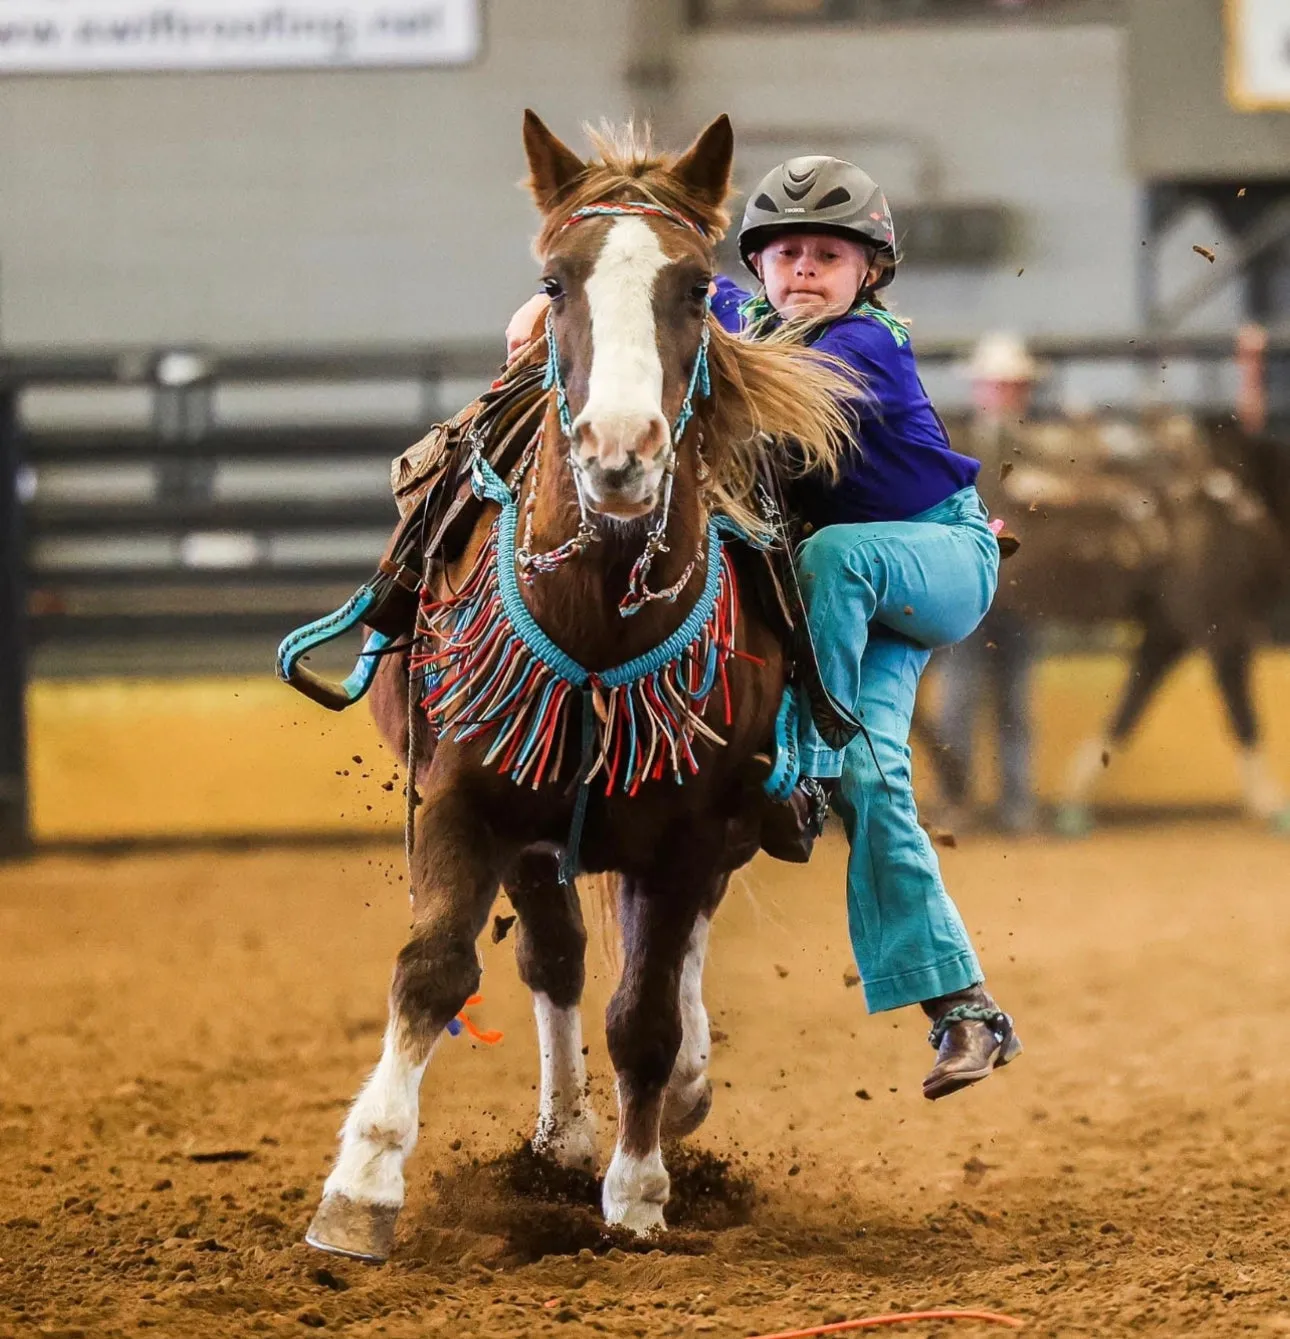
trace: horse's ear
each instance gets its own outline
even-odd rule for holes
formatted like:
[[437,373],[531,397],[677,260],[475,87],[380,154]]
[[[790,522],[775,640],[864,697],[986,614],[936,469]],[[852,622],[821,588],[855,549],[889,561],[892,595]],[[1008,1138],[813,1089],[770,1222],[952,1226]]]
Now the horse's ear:
[[729,193],[734,150],[733,132],[729,118],[724,112],[706,127],[672,167],[672,175],[682,183],[686,189],[704,203],[720,207]]
[[541,119],[530,109],[526,109],[524,115],[523,140],[530,171],[528,186],[540,210],[549,211],[569,185],[585,171],[585,163],[547,128]]

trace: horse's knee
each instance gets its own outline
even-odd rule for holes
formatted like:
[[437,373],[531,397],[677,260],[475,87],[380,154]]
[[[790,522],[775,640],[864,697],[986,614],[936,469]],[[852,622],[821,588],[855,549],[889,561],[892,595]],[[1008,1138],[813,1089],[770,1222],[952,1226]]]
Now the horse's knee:
[[616,1071],[625,1076],[641,1091],[662,1090],[670,1080],[682,1040],[682,1022],[678,1008],[648,1007],[642,1000],[616,996],[610,1001],[606,1022],[608,1050]]
[[478,991],[482,970],[472,941],[432,933],[410,940],[399,953],[391,987],[391,1008],[413,1040],[424,1044],[432,1041],[462,1008],[469,997]]

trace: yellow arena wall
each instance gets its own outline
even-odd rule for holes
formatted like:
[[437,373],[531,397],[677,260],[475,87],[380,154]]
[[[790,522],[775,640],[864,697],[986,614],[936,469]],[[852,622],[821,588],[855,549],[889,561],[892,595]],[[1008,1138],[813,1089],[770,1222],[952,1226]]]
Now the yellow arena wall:
[[[34,682],[28,692],[32,821],[37,841],[289,834],[397,833],[402,817],[401,767],[379,741],[365,706],[332,715],[267,677],[178,680],[55,680]],[[1098,803],[1141,806],[1230,805],[1239,801],[1233,746],[1205,661],[1193,656],[1168,681],[1129,748],[1111,762],[1097,793]],[[1036,677],[1036,769],[1041,797],[1054,798],[1070,751],[1108,716],[1127,671],[1122,657],[1107,655],[1052,658],[1042,663]],[[1290,781],[1290,651],[1268,651],[1256,659],[1255,691],[1271,765],[1283,780]],[[990,749],[983,735],[981,785],[990,789]],[[930,771],[925,759],[915,761],[925,787]]]

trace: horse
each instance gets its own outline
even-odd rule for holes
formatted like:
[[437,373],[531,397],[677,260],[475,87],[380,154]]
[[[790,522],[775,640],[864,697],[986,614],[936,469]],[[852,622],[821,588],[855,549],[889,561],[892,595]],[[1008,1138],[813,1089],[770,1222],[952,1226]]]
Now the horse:
[[[1135,623],[1141,630],[1120,698],[1105,728],[1085,739],[1068,764],[1056,816],[1058,831],[1077,837],[1091,828],[1090,800],[1097,779],[1112,756],[1126,744],[1171,668],[1191,649],[1202,650],[1208,658],[1240,751],[1240,773],[1247,812],[1279,831],[1290,832],[1290,806],[1265,761],[1249,683],[1253,650],[1271,611],[1290,588],[1290,450],[1275,440],[1248,434],[1228,419],[1188,426],[1174,416],[1155,427],[1163,445],[1144,460],[1120,467],[1031,472],[1023,463],[1008,475],[1000,504],[1022,544],[1002,578],[995,606],[1031,621],[1089,627],[1116,621]],[[931,740],[938,767],[952,768],[958,764]],[[1168,434],[1195,439],[1169,452]]]
[[580,1009],[587,938],[574,879],[578,871],[613,875],[623,968],[605,1017],[608,1049],[617,1076],[618,1132],[601,1193],[604,1220],[641,1235],[663,1229],[670,1184],[659,1141],[697,1129],[712,1104],[702,973],[710,924],[731,874],[758,851],[765,762],[785,693],[788,666],[780,635],[750,593],[743,560],[724,530],[755,531],[758,458],[791,435],[802,467],[833,469],[845,429],[837,405],[846,388],[835,371],[803,349],[745,343],[723,332],[708,313],[714,246],[726,228],[734,134],[721,115],[678,157],[659,154],[636,132],[591,134],[600,156],[584,162],[528,110],[522,127],[530,189],[542,220],[535,247],[551,302],[544,334],[549,402],[540,428],[507,482],[476,457],[475,483],[488,500],[462,554],[425,578],[414,650],[384,659],[371,693],[378,726],[396,753],[412,744],[415,815],[408,838],[413,929],[394,966],[382,1056],[349,1110],[307,1241],[319,1249],[372,1261],[388,1259],[404,1191],[404,1167],[417,1139],[419,1088],[436,1043],[481,983],[476,941],[503,886],[518,917],[516,948],[519,974],[532,993],[542,1068],[533,1148],[564,1167],[598,1170],[597,1123],[586,1092]]

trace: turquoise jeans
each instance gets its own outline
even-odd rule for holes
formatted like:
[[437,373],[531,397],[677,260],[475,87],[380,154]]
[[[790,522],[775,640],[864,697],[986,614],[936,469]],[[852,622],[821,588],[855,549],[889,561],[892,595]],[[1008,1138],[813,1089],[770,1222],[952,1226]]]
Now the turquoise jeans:
[[969,487],[909,521],[825,526],[804,542],[798,552],[798,565],[824,682],[836,699],[860,718],[866,729],[842,752],[827,749],[814,729],[805,701],[801,712],[803,771],[810,776],[841,779],[833,803],[846,827],[850,844],[847,892],[850,935],[870,1012],[888,1010],[959,991],[984,979],[961,917],[944,888],[933,846],[919,823],[913,794],[908,737],[918,683],[932,650],[957,642],[975,630],[990,605],[998,580],[999,550],[977,490]]

